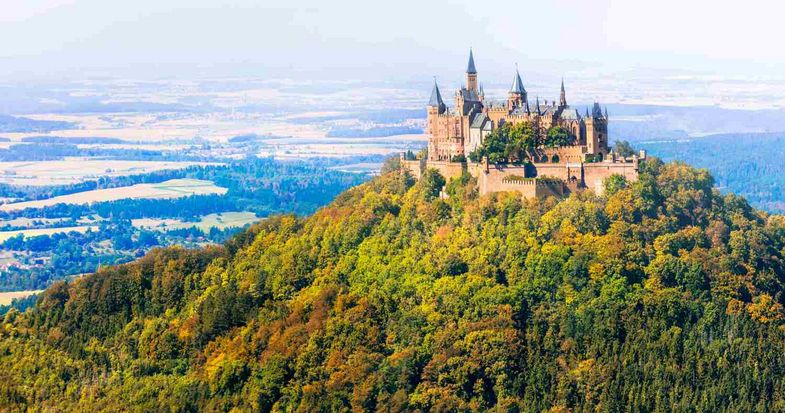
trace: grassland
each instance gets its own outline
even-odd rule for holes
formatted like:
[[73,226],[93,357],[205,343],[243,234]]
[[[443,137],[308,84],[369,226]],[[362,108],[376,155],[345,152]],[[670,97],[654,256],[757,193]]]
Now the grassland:
[[94,190],[65,195],[41,200],[12,203],[0,205],[0,211],[14,211],[29,208],[40,208],[61,203],[70,204],[90,204],[96,202],[114,201],[124,199],[138,199],[142,198],[153,199],[167,199],[178,198],[193,195],[225,194],[227,189],[215,185],[209,181],[190,179],[176,179],[154,184],[140,184],[124,187]]
[[209,163],[164,161],[107,160],[75,159],[69,159],[50,161],[20,162],[0,162],[0,183],[37,186],[70,184],[104,176],[120,176],[147,173],[162,170],[182,169],[194,165],[205,165]]
[[50,228],[17,230],[11,231],[0,231],[0,242],[2,242],[17,235],[22,234],[25,238],[42,235],[51,235],[59,233],[67,233],[73,231],[83,233],[89,230],[98,231],[98,226],[71,226],[73,227]]
[[156,219],[148,218],[132,220],[132,225],[136,227],[163,231],[194,227],[194,226],[207,233],[212,228],[223,229],[233,227],[240,227],[261,220],[254,213],[248,212],[226,212],[218,214],[211,214],[200,217],[199,221],[195,222],[189,222],[173,219]]

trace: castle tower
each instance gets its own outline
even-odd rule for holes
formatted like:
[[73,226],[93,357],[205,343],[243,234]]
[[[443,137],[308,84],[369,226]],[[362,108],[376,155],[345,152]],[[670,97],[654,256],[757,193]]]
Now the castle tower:
[[608,120],[606,115],[604,115],[599,103],[595,102],[590,115],[587,108],[585,120],[586,130],[586,141],[588,153],[593,154],[598,154],[607,155],[609,151],[608,144]]
[[473,56],[473,52],[470,48],[470,51],[466,74],[467,79],[466,84],[466,88],[469,90],[476,91],[478,90],[477,77],[477,72],[474,61]]
[[428,105],[428,115],[435,114],[443,114],[446,110],[446,106],[443,100],[435,78],[434,79],[434,84]]
[[559,108],[563,108],[567,106],[566,96],[564,84],[564,80],[562,77],[560,94]]
[[510,89],[508,97],[508,109],[512,110],[519,107],[525,107],[524,103],[527,102],[527,93],[523,85],[523,82],[519,73],[518,69],[516,64],[516,72],[511,89]]

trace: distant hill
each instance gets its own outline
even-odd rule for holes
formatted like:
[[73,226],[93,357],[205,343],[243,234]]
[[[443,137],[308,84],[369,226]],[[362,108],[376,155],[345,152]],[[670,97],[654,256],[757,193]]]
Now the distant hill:
[[554,411],[779,411],[785,407],[785,218],[756,211],[743,198],[719,193],[708,171],[649,159],[634,185],[616,179],[602,198],[585,192],[567,198],[523,201],[507,192],[478,198],[475,183],[468,177],[447,184],[448,200],[438,196],[444,180],[430,172],[417,182],[394,171],[347,191],[310,217],[278,216],[252,227],[221,246],[199,250],[157,249],[138,261],[51,286],[26,313],[8,312],[0,329],[0,405],[12,410],[115,411]]
[[37,120],[21,117],[17,117],[0,114],[0,133],[17,133],[32,132],[43,133],[57,130],[72,129],[76,126],[72,122],[59,121]]

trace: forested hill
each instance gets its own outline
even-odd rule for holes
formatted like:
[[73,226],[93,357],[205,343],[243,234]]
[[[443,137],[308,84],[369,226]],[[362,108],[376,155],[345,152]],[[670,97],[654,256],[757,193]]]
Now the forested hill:
[[449,200],[437,196],[443,180],[429,172],[418,182],[393,172],[347,191],[308,219],[284,216],[267,220],[219,247],[195,251],[176,249],[156,250],[138,261],[50,287],[28,313],[8,312],[0,330],[0,405],[4,410],[109,411],[484,411],[764,411],[785,410],[785,321],[783,309],[785,218],[756,211],[743,199],[716,191],[708,172],[652,159],[646,163],[637,184],[613,179],[604,198],[587,193],[561,200],[520,201],[513,193],[478,198],[471,178],[448,184]]

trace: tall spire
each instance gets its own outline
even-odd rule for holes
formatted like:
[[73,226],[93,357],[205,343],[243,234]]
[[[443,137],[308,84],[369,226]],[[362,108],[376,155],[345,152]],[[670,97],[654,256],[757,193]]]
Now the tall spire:
[[526,92],[525,87],[524,89],[523,83],[516,64],[516,72],[513,83],[511,88],[510,93],[516,93],[525,96]]
[[446,109],[446,105],[445,105],[439,90],[437,82],[434,76],[434,84],[428,106],[434,107],[438,107],[438,113],[443,113]]
[[542,114],[540,108],[539,98],[537,95],[536,100],[536,111],[538,115],[540,115]]
[[562,108],[567,106],[566,98],[566,94],[564,84],[564,78],[562,77],[561,83],[560,100],[559,104]]
[[466,73],[469,74],[477,74],[477,72],[474,61],[472,49],[470,47],[470,52]]
[[604,116],[607,120],[608,118],[608,113],[607,106],[605,106],[604,109]]

